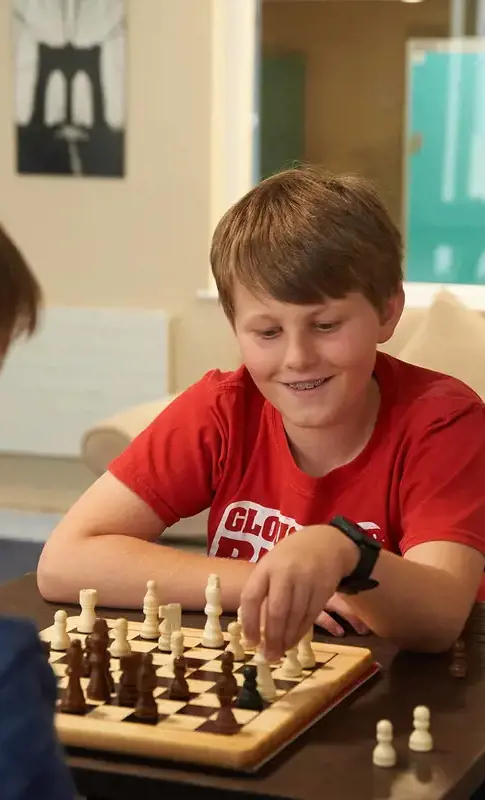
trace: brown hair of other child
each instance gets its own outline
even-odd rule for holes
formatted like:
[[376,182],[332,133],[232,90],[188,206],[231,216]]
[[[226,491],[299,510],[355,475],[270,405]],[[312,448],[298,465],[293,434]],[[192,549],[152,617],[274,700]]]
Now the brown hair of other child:
[[267,295],[280,302],[296,304],[311,304],[323,302],[328,298],[341,299],[351,292],[360,292],[380,314],[384,309],[387,300],[400,290],[402,283],[402,243],[401,236],[372,184],[360,177],[329,175],[318,167],[305,165],[278,173],[262,181],[231,207],[221,219],[214,233],[211,249],[211,264],[222,307],[230,322],[234,321],[233,286],[237,281],[252,293]]
[[21,251],[2,225],[0,225],[0,357],[3,357],[12,343],[23,335],[30,336],[35,332],[38,322],[40,308],[42,304],[42,291],[38,282]]

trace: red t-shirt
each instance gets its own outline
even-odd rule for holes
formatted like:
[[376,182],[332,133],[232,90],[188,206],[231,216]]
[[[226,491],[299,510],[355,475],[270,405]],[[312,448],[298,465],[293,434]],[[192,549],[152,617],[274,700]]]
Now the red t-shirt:
[[382,397],[376,426],[366,447],[353,461],[319,478],[310,477],[296,466],[288,446],[280,413],[262,397],[244,366],[231,373],[211,371],[172,402],[110,466],[110,472],[130,488],[158,514],[167,527],[210,507],[208,526],[208,551],[210,555],[256,561],[281,538],[306,525],[326,522],[339,513],[361,524],[389,550],[402,555],[414,545],[431,540],[449,540],[469,545],[485,554],[485,405],[474,392],[456,379],[377,353],[375,375]]

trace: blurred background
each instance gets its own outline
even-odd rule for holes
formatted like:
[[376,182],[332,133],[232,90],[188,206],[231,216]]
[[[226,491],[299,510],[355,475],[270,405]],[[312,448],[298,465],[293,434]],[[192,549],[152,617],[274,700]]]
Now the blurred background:
[[[45,291],[46,307],[41,330],[32,342],[19,344],[8,359],[0,384],[0,581],[34,568],[40,547],[59,517],[170,399],[211,368],[232,369],[239,363],[233,337],[219,307],[207,260],[211,236],[219,216],[259,179],[301,161],[317,163],[334,172],[354,172],[373,179],[404,235],[407,307],[395,352],[419,363],[445,369],[482,389],[463,365],[483,363],[485,290],[485,0],[464,0],[76,0],[5,0],[0,7],[0,219],[29,260]],[[203,524],[197,519],[166,533],[187,546],[203,547]],[[437,323],[436,298],[443,286],[460,305],[447,304],[432,333],[438,344],[430,354],[430,322]]]

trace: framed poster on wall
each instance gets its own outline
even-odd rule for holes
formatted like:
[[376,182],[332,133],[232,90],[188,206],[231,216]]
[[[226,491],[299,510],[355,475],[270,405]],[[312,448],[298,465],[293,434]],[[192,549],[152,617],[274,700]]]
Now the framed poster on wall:
[[444,285],[475,307],[485,310],[485,39],[462,39],[410,40],[407,51],[407,115],[405,135],[404,186],[406,275],[408,297],[423,298]]
[[125,171],[125,73],[126,17],[125,0],[11,0],[14,56],[14,83],[17,173],[25,174],[122,177]]

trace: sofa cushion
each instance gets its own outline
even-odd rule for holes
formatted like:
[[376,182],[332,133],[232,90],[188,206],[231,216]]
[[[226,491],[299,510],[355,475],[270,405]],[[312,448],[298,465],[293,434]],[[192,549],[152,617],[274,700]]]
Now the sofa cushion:
[[121,454],[134,438],[145,429],[166,406],[173,400],[176,395],[170,395],[159,400],[142,404],[126,409],[111,417],[101,421],[86,431],[81,441],[81,453],[84,463],[97,475],[104,473],[110,462],[116,457]]
[[415,332],[397,355],[404,361],[445,373],[461,380],[473,389],[481,398],[485,400],[485,320],[479,312],[467,307],[450,292],[443,290],[436,295],[432,304]]

